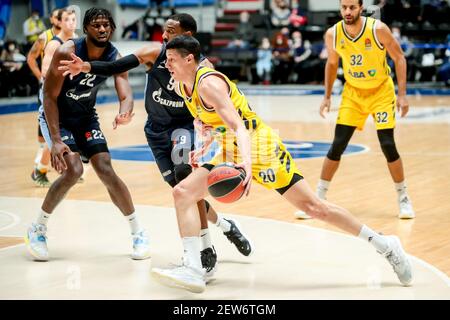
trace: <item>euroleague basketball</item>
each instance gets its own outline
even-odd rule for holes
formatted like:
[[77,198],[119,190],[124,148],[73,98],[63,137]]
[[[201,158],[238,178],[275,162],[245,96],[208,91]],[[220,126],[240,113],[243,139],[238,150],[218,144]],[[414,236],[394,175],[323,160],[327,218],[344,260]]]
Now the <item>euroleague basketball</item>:
[[244,193],[245,189],[243,182],[244,182],[246,175],[244,169],[240,168],[236,168],[235,164],[231,163],[221,163],[223,164],[216,165],[211,171],[208,176],[207,182],[208,188],[209,193],[217,200],[224,203],[229,203],[234,202],[240,199]]

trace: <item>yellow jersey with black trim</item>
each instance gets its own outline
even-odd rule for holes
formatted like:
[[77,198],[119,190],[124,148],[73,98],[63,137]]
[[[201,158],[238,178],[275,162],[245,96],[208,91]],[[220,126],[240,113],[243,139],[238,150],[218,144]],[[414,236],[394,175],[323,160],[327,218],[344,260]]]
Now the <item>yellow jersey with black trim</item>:
[[216,132],[225,135],[228,129],[222,119],[216,112],[213,106],[206,106],[198,92],[198,88],[202,80],[209,76],[217,76],[223,79],[227,83],[229,90],[229,95],[233,103],[233,104],[248,130],[256,129],[261,121],[254,111],[250,107],[245,95],[237,88],[236,84],[229,80],[227,76],[213,69],[205,67],[199,67],[197,70],[191,96],[187,95],[182,82],[179,82],[179,90],[183,97],[186,105],[193,117],[198,117],[203,122],[207,124],[212,125]]
[[44,39],[44,43],[42,47],[41,55],[41,59],[43,59],[45,51],[46,45],[52,40],[55,35],[53,32],[52,28],[49,29],[48,29],[44,32],[45,36]]
[[353,87],[363,89],[372,89],[378,87],[390,77],[390,69],[386,60],[386,50],[379,41],[376,34],[376,26],[379,21],[373,18],[367,17],[362,17],[363,21],[363,26],[359,34],[353,38],[349,36],[345,29],[345,24],[342,20],[333,26],[334,40],[333,46],[335,50],[341,57],[345,80]]

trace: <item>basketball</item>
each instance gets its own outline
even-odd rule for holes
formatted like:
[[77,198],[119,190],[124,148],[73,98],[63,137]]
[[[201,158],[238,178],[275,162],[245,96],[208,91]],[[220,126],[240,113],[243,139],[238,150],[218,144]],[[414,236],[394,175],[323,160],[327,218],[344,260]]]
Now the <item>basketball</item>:
[[242,196],[245,190],[243,183],[246,176],[245,171],[241,168],[236,168],[233,163],[223,163],[214,167],[209,174],[207,179],[208,189],[209,193],[217,200],[224,203],[231,203],[239,200]]

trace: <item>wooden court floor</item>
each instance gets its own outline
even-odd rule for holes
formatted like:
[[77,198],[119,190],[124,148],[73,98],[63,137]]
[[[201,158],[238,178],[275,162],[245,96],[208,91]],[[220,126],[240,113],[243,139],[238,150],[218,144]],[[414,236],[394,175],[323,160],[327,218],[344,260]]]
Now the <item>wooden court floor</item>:
[[[329,200],[345,207],[365,223],[384,234],[394,233],[400,236],[407,251],[431,264],[450,276],[450,97],[440,96],[411,96],[410,101],[411,105],[410,118],[398,120],[396,132],[396,142],[404,163],[408,188],[417,216],[415,220],[400,220],[396,217],[398,212],[395,190],[388,171],[384,157],[379,147],[375,130],[370,117],[364,131],[355,133],[351,143],[364,145],[370,148],[368,152],[343,157],[340,168],[332,183],[328,196]],[[0,186],[0,196],[44,198],[47,190],[36,187],[32,184],[30,176],[37,147],[36,138],[37,124],[36,113],[21,113],[0,116],[0,164],[2,171]],[[306,141],[332,141],[337,108],[333,108],[327,120],[320,119],[317,112],[321,96],[249,96],[250,102],[263,119],[278,131],[283,139]],[[114,161],[113,167],[129,187],[136,204],[173,207],[170,188],[163,181],[155,164],[146,162]],[[273,219],[334,230],[336,229],[316,220],[302,221],[296,220],[293,214],[295,209],[277,194],[253,183],[250,196],[235,203],[226,205],[210,200],[219,212]],[[146,117],[142,101],[135,101],[135,118],[130,125],[113,130],[111,124],[119,106],[114,103],[97,107],[101,123],[110,148],[146,144],[143,129]],[[67,199],[82,200],[111,201],[107,193],[92,169],[87,171],[86,182],[75,186],[68,195]],[[309,183],[314,189],[319,177],[323,158],[295,160],[297,164]],[[0,247],[21,243],[21,239],[0,238]],[[48,175],[54,180],[57,176],[54,171]],[[339,98],[335,97],[332,105],[338,105]],[[277,238],[275,229],[271,237]]]

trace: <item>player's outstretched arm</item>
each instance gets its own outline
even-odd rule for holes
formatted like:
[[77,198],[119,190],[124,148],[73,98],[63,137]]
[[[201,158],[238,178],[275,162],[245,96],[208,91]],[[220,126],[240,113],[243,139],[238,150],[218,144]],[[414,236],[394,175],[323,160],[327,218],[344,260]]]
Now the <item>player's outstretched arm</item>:
[[57,68],[61,59],[67,59],[74,50],[74,45],[72,41],[68,41],[56,50],[47,73],[44,85],[44,92],[43,103],[46,120],[50,133],[52,142],[51,153],[51,165],[57,172],[61,173],[68,168],[67,167],[64,157],[64,153],[70,153],[71,151],[67,145],[62,142],[59,124],[59,112],[57,104],[57,99],[60,93],[64,81],[64,77],[61,71],[60,72]]
[[202,80],[198,87],[199,93],[203,101],[207,106],[214,107],[215,110],[227,126],[229,128],[235,133],[240,154],[243,160],[243,162],[237,165],[246,171],[246,177],[244,184],[246,187],[245,194],[249,194],[252,176],[251,151],[251,145],[250,136],[231,99],[229,95],[229,88],[225,80],[217,76],[211,75]]
[[409,110],[409,105],[408,101],[406,97],[406,83],[407,65],[405,57],[402,49],[399,43],[396,41],[387,25],[379,21],[378,20],[376,28],[376,34],[381,43],[386,49],[389,55],[394,62],[397,79],[398,86],[398,90],[397,107],[400,112],[402,117],[406,116]]
[[123,57],[117,60],[108,62],[104,61],[94,61],[86,62],[84,61],[73,53],[71,55],[71,59],[61,61],[58,69],[62,71],[64,76],[69,75],[72,77],[82,72],[106,76],[110,76],[128,71],[139,66],[141,64],[145,64],[148,66],[155,62],[161,50],[161,45],[153,45],[151,46],[147,46],[137,50],[136,52]]
[[116,90],[120,103],[120,107],[119,114],[115,118],[113,124],[113,129],[116,129],[118,125],[125,125],[129,123],[134,115],[133,111],[134,103],[132,91],[131,87],[128,80],[128,73],[124,72],[115,76],[115,86]]

